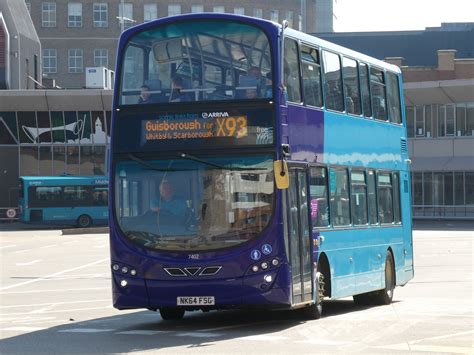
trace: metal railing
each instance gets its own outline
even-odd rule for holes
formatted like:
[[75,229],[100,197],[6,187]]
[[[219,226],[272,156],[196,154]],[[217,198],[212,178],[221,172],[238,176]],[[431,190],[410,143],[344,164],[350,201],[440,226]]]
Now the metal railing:
[[413,205],[412,210],[413,218],[416,219],[457,219],[474,219],[474,205],[451,206],[443,205]]

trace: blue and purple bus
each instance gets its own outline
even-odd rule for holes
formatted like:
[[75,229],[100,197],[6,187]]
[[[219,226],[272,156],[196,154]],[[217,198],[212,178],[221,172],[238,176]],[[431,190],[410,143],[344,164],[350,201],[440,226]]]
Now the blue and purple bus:
[[160,311],[162,319],[181,319],[186,311],[238,308],[300,309],[309,318],[321,317],[323,300],[352,296],[355,302],[366,304],[390,304],[395,286],[404,285],[414,276],[409,171],[401,73],[397,67],[289,28],[285,21],[281,24],[244,16],[205,13],[169,17],[133,27],[122,34],[119,44],[114,97],[110,170],[110,229],[113,302],[117,309],[143,308]]

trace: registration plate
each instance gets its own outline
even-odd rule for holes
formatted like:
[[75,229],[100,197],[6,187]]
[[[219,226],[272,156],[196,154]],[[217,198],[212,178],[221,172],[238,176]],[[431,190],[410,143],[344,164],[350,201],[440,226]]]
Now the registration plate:
[[180,306],[198,305],[201,306],[215,305],[215,301],[214,296],[178,296],[177,299],[177,305]]

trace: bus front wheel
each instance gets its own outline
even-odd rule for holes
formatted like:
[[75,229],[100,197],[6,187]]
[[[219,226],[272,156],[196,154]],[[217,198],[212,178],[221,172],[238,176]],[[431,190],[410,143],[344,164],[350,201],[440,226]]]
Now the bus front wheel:
[[92,222],[92,218],[89,216],[84,214],[84,215],[79,216],[79,217],[77,220],[77,225],[82,228],[85,228],[91,226]]
[[185,311],[184,309],[163,307],[164,308],[160,308],[160,314],[163,320],[179,320],[183,318]]

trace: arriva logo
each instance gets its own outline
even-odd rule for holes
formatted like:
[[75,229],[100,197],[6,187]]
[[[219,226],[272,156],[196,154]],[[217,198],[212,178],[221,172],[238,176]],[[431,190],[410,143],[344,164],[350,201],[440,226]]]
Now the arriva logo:
[[202,114],[202,118],[206,119],[211,118],[218,118],[229,117],[229,113],[227,112],[212,112],[206,113],[208,112],[203,112]]

